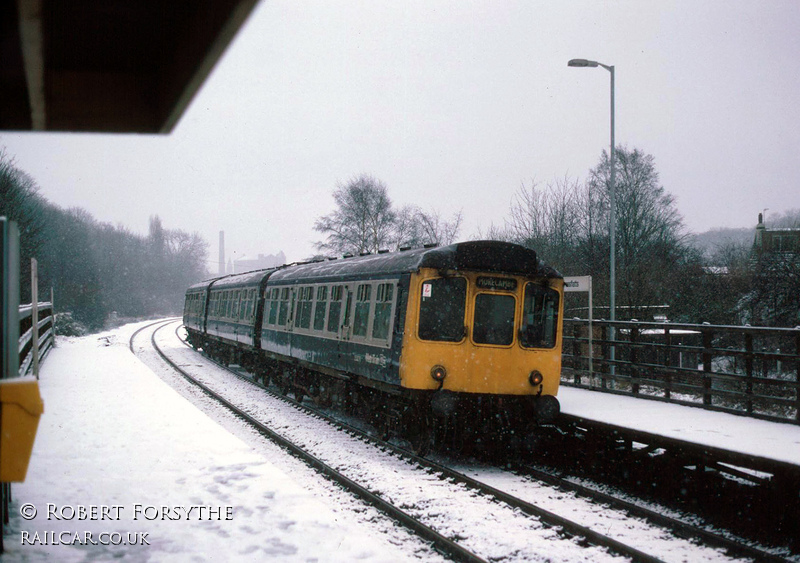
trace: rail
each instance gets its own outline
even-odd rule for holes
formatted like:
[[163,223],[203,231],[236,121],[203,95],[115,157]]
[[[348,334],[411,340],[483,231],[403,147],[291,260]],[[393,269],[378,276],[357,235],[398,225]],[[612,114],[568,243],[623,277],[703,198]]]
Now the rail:
[[562,384],[582,388],[612,393],[636,396],[719,411],[746,415],[764,419],[800,424],[800,327],[792,329],[628,321],[593,321],[592,326],[592,342],[590,355],[589,322],[583,319],[565,319],[563,355]]
[[36,341],[38,354],[40,361],[54,345],[55,329],[53,307],[51,302],[39,302],[37,306],[37,330],[35,334],[33,328],[34,306],[30,304],[19,306],[19,313],[20,333],[18,350],[19,356],[19,375],[25,375],[33,370],[34,360],[34,341]]

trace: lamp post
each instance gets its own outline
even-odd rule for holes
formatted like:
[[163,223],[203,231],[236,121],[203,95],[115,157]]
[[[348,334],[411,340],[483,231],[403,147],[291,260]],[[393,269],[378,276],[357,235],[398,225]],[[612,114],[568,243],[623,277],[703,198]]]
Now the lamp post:
[[[609,219],[610,225],[610,279],[609,302],[610,312],[609,316],[612,323],[610,331],[611,342],[615,340],[615,328],[613,324],[616,318],[615,309],[615,298],[616,276],[615,270],[616,222],[616,198],[615,175],[615,67],[606,65],[595,61],[583,59],[573,59],[568,62],[568,66],[581,68],[590,67],[602,67],[610,72],[610,215]],[[615,348],[613,343],[610,348],[611,373],[615,373],[615,367],[613,363],[615,359]]]

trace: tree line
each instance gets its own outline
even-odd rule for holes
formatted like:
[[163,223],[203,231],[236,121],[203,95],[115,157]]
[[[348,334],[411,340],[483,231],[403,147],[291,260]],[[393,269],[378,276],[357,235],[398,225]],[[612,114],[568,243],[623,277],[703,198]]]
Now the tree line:
[[[654,157],[641,150],[618,147],[616,153],[616,234],[617,318],[650,320],[656,310],[676,322],[778,326],[800,325],[800,252],[784,254],[777,258],[753,253],[753,238],[716,244],[710,249],[698,248],[685,228],[674,198],[660,183]],[[57,310],[71,312],[77,320],[92,329],[101,328],[110,316],[135,317],[180,313],[185,288],[209,275],[205,267],[209,244],[198,235],[165,228],[157,215],[151,217],[148,234],[142,237],[122,227],[99,222],[82,208],[62,209],[42,198],[33,179],[14,166],[13,160],[0,150],[0,214],[18,222],[21,230],[22,301],[30,300],[30,257],[39,259],[40,288],[53,287]],[[610,211],[610,164],[606,150],[585,181],[564,177],[544,184],[533,181],[522,184],[513,197],[504,222],[465,238],[511,241],[535,250],[541,259],[568,276],[592,275],[594,287],[595,318],[608,318]],[[335,206],[332,212],[316,219],[314,229],[324,237],[316,245],[321,255],[345,255],[456,242],[462,226],[461,210],[447,217],[435,208],[427,211],[416,205],[394,206],[384,182],[364,173],[336,186],[333,192]],[[586,317],[585,295],[566,295],[566,316]],[[800,211],[777,218],[781,226],[800,228]]]
[[111,317],[134,318],[181,313],[185,288],[207,276],[206,263],[209,245],[199,235],[164,228],[157,214],[151,217],[147,236],[138,235],[123,227],[97,221],[85,210],[78,208],[62,209],[52,204],[39,194],[37,185],[30,176],[19,170],[4,152],[0,152],[0,214],[17,222],[20,230],[21,272],[21,302],[30,302],[30,258],[37,258],[40,290],[39,300],[49,300],[49,288],[52,287],[57,311],[70,314],[74,320],[91,330],[101,329]]
[[[776,326],[797,326],[800,322],[800,253],[783,257],[779,262],[760,259],[753,254],[752,234],[748,241],[717,246],[710,254],[695,246],[677,209],[676,199],[661,185],[653,156],[639,149],[619,146],[616,151],[615,205],[616,225],[616,294],[617,318],[647,320],[663,316],[674,322]],[[567,276],[593,276],[595,318],[608,318],[610,251],[610,158],[604,150],[598,163],[583,181],[566,177],[547,183],[523,183],[512,199],[509,212],[502,225],[495,225],[468,238],[512,241],[535,250],[541,259]],[[448,244],[456,240],[461,226],[461,212],[444,221],[438,211],[425,212],[413,206],[394,210],[386,185],[369,175],[361,175],[334,189],[335,211],[316,220],[315,229],[326,238],[316,245],[322,253],[352,254],[426,244]],[[587,317],[585,295],[567,294],[564,313],[571,317]]]

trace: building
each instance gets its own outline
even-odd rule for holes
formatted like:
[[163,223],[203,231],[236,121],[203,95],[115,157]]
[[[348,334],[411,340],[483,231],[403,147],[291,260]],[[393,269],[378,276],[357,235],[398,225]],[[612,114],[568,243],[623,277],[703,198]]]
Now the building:
[[753,289],[747,298],[752,312],[752,323],[768,326],[794,327],[800,325],[800,226],[785,228],[767,228],[763,220],[763,215],[759,213],[759,221],[756,230],[752,256],[753,270]]
[[252,259],[244,257],[233,261],[232,273],[242,273],[261,269],[272,268],[286,264],[286,257],[282,251],[275,255],[267,255],[259,254],[257,259]]
[[755,236],[754,247],[754,252],[759,255],[766,253],[796,253],[800,252],[800,227],[774,228],[767,228],[763,220],[763,214],[759,213]]

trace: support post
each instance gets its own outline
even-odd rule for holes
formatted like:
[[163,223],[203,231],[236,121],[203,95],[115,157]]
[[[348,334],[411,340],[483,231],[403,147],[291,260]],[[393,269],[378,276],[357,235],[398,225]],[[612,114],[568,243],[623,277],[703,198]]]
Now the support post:
[[31,303],[32,309],[31,346],[33,374],[39,380],[39,349],[38,326],[38,263],[35,258],[31,258]]

